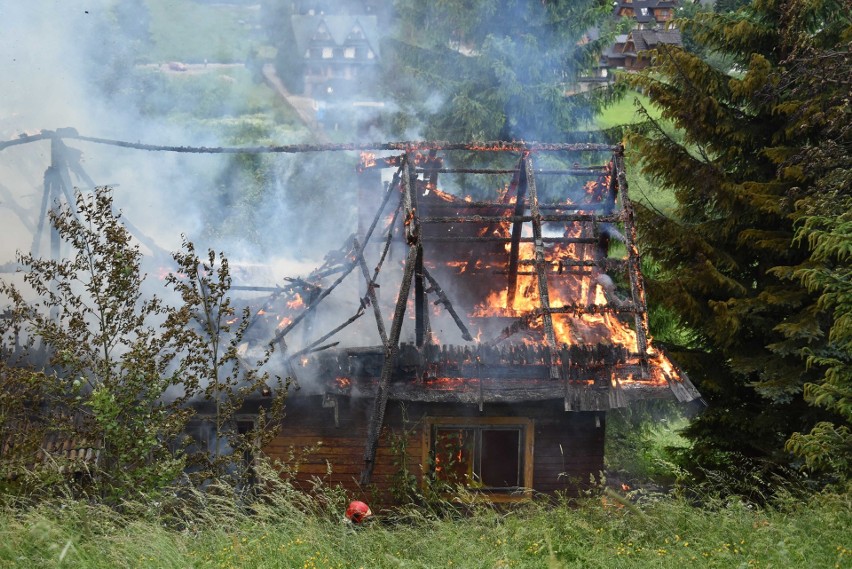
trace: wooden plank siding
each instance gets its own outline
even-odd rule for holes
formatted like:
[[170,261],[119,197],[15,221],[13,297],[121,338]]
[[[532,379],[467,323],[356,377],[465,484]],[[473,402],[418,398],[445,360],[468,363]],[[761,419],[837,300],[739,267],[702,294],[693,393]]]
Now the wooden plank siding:
[[597,476],[603,467],[603,457],[605,422],[603,413],[585,412],[565,412],[562,401],[538,402],[534,404],[486,405],[482,414],[477,406],[467,405],[389,402],[377,450],[371,489],[359,488],[358,480],[364,464],[364,450],[372,399],[338,398],[337,426],[334,409],[322,407],[322,396],[295,396],[288,400],[286,417],[280,433],[263,449],[266,456],[287,462],[296,472],[294,481],[300,488],[311,489],[313,479],[319,478],[327,485],[340,485],[353,496],[372,500],[377,505],[392,502],[391,491],[395,476],[399,473],[403,447],[407,470],[421,480],[424,449],[429,440],[428,418],[458,418],[460,423],[471,421],[481,424],[491,418],[510,423],[512,417],[519,418],[518,423],[532,426],[532,436],[527,437],[532,463],[532,487],[537,492],[573,491],[587,484],[591,475]]

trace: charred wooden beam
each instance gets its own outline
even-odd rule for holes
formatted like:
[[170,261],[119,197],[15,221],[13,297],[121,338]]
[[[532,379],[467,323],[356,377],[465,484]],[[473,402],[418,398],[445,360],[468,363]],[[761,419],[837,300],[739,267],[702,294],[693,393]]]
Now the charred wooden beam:
[[559,379],[559,371],[556,365],[558,356],[557,347],[550,309],[549,290],[545,270],[544,248],[542,238],[541,218],[538,206],[538,198],[532,164],[532,159],[528,157],[525,161],[524,167],[530,200],[530,210],[533,218],[532,220],[533,236],[535,244],[535,267],[538,274],[537,282],[539,293],[539,301],[544,312],[542,316],[545,333],[545,338],[551,353],[551,379]]
[[[463,168],[432,168],[424,167],[416,169],[417,173],[442,173],[465,174],[476,174],[497,175],[512,174],[516,172],[516,169]],[[607,172],[607,166],[593,166],[595,167],[564,169],[535,169],[535,175],[562,175],[585,176],[596,176]]]
[[[430,210],[459,210],[482,209],[496,210],[503,209],[507,211],[514,208],[516,204],[497,202],[471,201],[458,201],[453,203],[434,203],[429,206]],[[582,203],[558,203],[540,204],[539,211],[596,211],[604,209],[604,204],[595,202],[584,202]]]
[[375,278],[370,276],[368,268],[363,253],[363,249],[356,237],[354,243],[355,248],[358,252],[357,258],[359,266],[366,282],[367,291],[366,295],[372,305],[377,327],[382,343],[386,345],[388,340],[381,311],[375,289]]
[[[445,141],[409,141],[381,143],[344,143],[277,145],[246,147],[203,147],[154,145],[79,135],[72,128],[54,135],[63,138],[70,138],[98,144],[152,151],[164,151],[180,153],[236,154],[293,153],[336,151],[394,151],[411,152],[433,150],[458,150],[490,152],[611,152],[616,149],[612,145],[589,143],[560,143],[492,141],[477,143],[457,143]],[[46,137],[37,135],[31,138],[0,142],[0,149],[41,139]]]
[[[489,223],[510,222],[517,225],[525,222],[529,222],[533,219],[531,215],[493,216],[471,215],[464,215],[462,216],[428,216],[420,218],[421,223]],[[560,215],[540,215],[540,222],[593,222],[610,223],[622,221],[623,218],[621,214],[602,216],[591,214],[564,214]]]
[[[615,269],[623,269],[627,266],[627,261],[623,259],[602,258],[598,259],[574,259],[566,257],[561,257],[557,262],[564,267],[596,267],[607,271]],[[536,261],[529,259],[520,260],[520,265],[532,265]]]
[[[425,236],[421,239],[425,242],[482,242],[505,243],[509,243],[513,240],[511,238],[486,236],[479,237],[471,236],[459,236],[455,237],[441,236]],[[567,237],[555,238],[550,238],[544,237],[537,240],[533,237],[520,237],[519,243],[528,243],[539,242],[544,244],[551,243],[558,243],[569,244],[574,243],[591,244],[599,242],[596,238],[571,238]]]
[[364,457],[364,466],[361,473],[360,483],[366,487],[370,482],[375,461],[376,451],[386,409],[389,383],[399,355],[399,340],[408,298],[413,280],[418,257],[422,258],[422,246],[419,239],[420,235],[419,225],[416,218],[416,186],[407,155],[403,160],[401,177],[403,186],[402,200],[405,218],[405,234],[409,247],[394,313],[388,342],[385,348],[385,358],[368,428]]
[[608,169],[609,180],[606,198],[603,203],[604,207],[604,214],[610,214],[614,211],[615,203],[618,193],[618,176],[616,170],[616,162],[614,158],[610,163]]
[[416,244],[410,245],[392,322],[388,344],[385,350],[385,358],[368,427],[364,458],[364,467],[361,473],[360,483],[365,486],[370,483],[375,460],[376,451],[387,403],[389,383],[399,355],[399,339],[404,318],[405,310],[412,283],[416,257],[420,246]]
[[270,292],[276,294],[282,294],[297,287],[293,286],[286,287],[274,286],[264,286],[242,285],[232,285],[229,290],[236,291],[265,292]]
[[459,328],[462,333],[462,337],[468,341],[474,341],[468,329],[457,313],[449,299],[446,295],[441,287],[425,267],[422,272],[429,282],[439,299],[435,304],[442,304],[448,311]]
[[[557,272],[548,272],[547,275],[551,278],[566,278],[570,277],[574,278],[578,275],[583,275],[588,276],[592,274],[592,269],[588,268],[575,268],[573,269],[562,269]],[[519,276],[537,276],[537,271],[520,271],[520,270],[515,273]],[[491,274],[507,275],[510,273],[505,270],[494,270]],[[477,271],[471,271],[471,274],[477,274]]]
[[522,158],[519,162],[511,185],[516,188],[516,200],[514,210],[514,216],[516,219],[513,223],[511,235],[508,271],[507,294],[507,307],[511,309],[514,305],[517,288],[517,276],[520,242],[523,226],[523,220],[517,218],[522,217],[525,210],[525,201],[527,190],[526,165],[526,158]]
[[415,261],[415,270],[414,275],[415,293],[414,298],[415,306],[415,343],[418,348],[423,347],[426,334],[428,313],[427,312],[424,282],[423,250],[420,246]]
[[294,359],[302,355],[315,351],[314,348],[329,338],[333,336],[338,332],[351,324],[364,314],[364,309],[360,307],[355,314],[344,322],[316,340],[311,343],[301,350],[296,352],[289,357]]
[[39,210],[39,214],[37,228],[34,234],[30,251],[34,257],[38,257],[44,228],[51,202],[56,198],[53,187],[55,177],[53,164],[46,169],[43,179],[43,184],[42,201]]
[[647,341],[648,329],[647,313],[645,307],[644,285],[642,279],[640,268],[640,260],[636,240],[636,232],[632,204],[628,196],[628,187],[624,165],[624,158],[623,147],[619,147],[614,156],[614,173],[617,178],[617,185],[622,208],[625,216],[624,226],[628,258],[628,271],[631,287],[631,295],[634,306],[643,308],[635,313],[635,321],[637,344],[636,349],[640,354],[644,354],[642,359],[643,377],[647,377],[647,363],[648,345]]

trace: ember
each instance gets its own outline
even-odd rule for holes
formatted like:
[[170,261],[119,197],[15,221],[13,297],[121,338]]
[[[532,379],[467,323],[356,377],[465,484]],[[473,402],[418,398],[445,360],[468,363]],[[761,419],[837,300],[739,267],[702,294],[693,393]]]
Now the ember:
[[338,388],[343,389],[348,389],[351,385],[351,379],[347,377],[337,377],[335,380]]

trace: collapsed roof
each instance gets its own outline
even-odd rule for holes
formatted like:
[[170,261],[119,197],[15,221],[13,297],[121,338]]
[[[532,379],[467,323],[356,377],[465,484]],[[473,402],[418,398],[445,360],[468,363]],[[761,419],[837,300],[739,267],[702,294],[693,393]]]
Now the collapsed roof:
[[[498,143],[471,145],[412,143],[403,152],[382,156],[363,152],[359,176],[361,219],[358,236],[337,256],[338,270],[325,268],[316,275],[344,273],[330,288],[311,276],[303,280],[309,301],[280,323],[274,342],[283,339],[356,267],[364,279],[357,301],[358,317],[371,307],[381,344],[319,345],[331,337],[328,333],[290,357],[292,375],[319,378],[319,389],[332,396],[469,403],[512,402],[563,399],[566,411],[603,411],[624,406],[636,399],[667,397],[686,403],[700,396],[689,380],[648,337],[646,306],[621,147],[603,145]],[[404,262],[384,263],[395,247],[406,256]],[[489,192],[490,199],[472,199],[466,191]],[[406,328],[411,342],[400,342]],[[589,162],[604,155],[604,164]]]

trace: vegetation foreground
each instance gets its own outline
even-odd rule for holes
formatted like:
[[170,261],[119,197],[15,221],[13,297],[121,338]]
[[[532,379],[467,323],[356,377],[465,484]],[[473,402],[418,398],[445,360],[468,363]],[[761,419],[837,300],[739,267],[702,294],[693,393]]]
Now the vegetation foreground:
[[847,493],[821,494],[802,501],[791,498],[776,500],[771,507],[755,507],[736,500],[726,501],[704,498],[700,507],[676,497],[643,498],[637,504],[611,491],[570,502],[536,503],[506,510],[477,505],[462,512],[443,503],[443,516],[432,508],[410,508],[392,513],[380,513],[373,522],[357,529],[342,521],[344,498],[329,490],[310,500],[281,483],[247,514],[227,493],[192,493],[179,499],[123,505],[124,513],[78,501],[55,501],[30,508],[8,508],[0,512],[0,567],[143,567],[254,568],[487,567],[683,567],[698,563],[703,567],[852,567],[852,500]]

